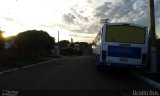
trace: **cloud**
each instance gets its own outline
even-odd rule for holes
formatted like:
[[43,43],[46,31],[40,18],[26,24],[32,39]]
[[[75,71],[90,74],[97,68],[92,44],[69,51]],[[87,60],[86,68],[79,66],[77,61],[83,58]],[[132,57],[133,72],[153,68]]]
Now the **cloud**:
[[92,3],[92,1],[91,0],[87,0],[88,3]]
[[75,34],[70,34],[71,37],[79,37],[79,35]]
[[71,37],[76,37],[80,38],[78,37],[82,38],[86,38],[90,39],[96,37],[94,36],[89,34],[86,36],[87,35],[76,33],[78,34],[70,34]]
[[71,13],[67,13],[69,14],[65,14],[63,15],[63,19],[66,23],[70,23],[74,24],[75,23],[75,19],[76,19],[75,15]]
[[85,22],[89,22],[89,19],[86,17],[82,15],[81,15],[84,11],[83,10],[79,11],[75,8],[77,7],[69,9],[73,12],[77,19]]
[[70,8],[70,10],[71,12],[64,14],[63,14],[62,18],[64,22],[64,23],[59,26],[61,26],[66,29],[72,32],[72,31],[75,32],[81,33],[86,32],[87,32],[86,26],[88,26],[89,18],[89,17],[83,15],[85,8],[83,9],[78,9],[78,7],[76,6],[74,6]]
[[[94,16],[97,18],[101,18],[105,17],[111,19],[113,23],[114,22],[123,22],[134,23],[146,26],[149,26],[149,10],[148,6],[149,7],[148,3],[150,3],[146,0],[119,0],[119,2],[111,3],[104,2],[103,4],[96,8],[95,7]],[[159,7],[160,3],[160,0],[155,0],[155,14],[156,30],[159,35],[160,33],[160,27],[159,29],[160,23],[160,5]]]
[[112,21],[117,22],[122,22],[135,23],[143,25],[148,25],[148,11],[147,13],[148,2],[145,0],[119,0],[119,2],[111,3],[104,2],[104,4],[96,8],[96,12],[95,16],[98,18],[101,17],[105,17],[112,20]]
[[[57,26],[65,29],[69,31],[69,32],[73,32],[75,34],[70,34],[71,37],[82,38],[94,38],[94,36],[89,36],[95,34],[96,34],[99,32],[100,28],[99,29],[100,21],[99,23],[100,18],[104,18],[106,17],[110,19],[111,19],[112,22],[123,22],[134,23],[142,25],[148,26],[149,21],[148,14],[148,2],[145,0],[118,0],[120,1],[112,2],[105,2],[101,5],[100,5],[91,11],[92,14],[89,14],[89,16],[85,15],[85,14],[87,10],[88,12],[87,7],[79,8],[81,7],[73,6],[71,7],[69,12],[62,15],[62,18],[64,22],[65,23],[61,24],[57,25]],[[155,15],[157,20],[160,20],[160,15],[159,10],[160,12],[160,5],[159,7],[160,2],[159,0],[155,0]],[[90,35],[83,36],[85,35],[78,35],[82,33],[85,34],[90,34]],[[159,27],[160,23],[160,22],[157,21],[156,23]],[[158,28],[155,29],[159,30]]]
[[155,6],[155,19],[156,27],[156,31],[160,38],[160,5],[159,7],[160,3],[160,0],[155,0],[155,4],[154,2]]
[[[99,29],[100,21],[99,23],[100,18],[102,18],[106,17],[110,19],[111,19],[112,22],[123,22],[134,23],[142,25],[148,26],[149,21],[148,14],[148,2],[145,0],[118,0],[120,1],[110,2],[105,2],[94,9],[93,10],[89,16],[85,15],[85,12],[88,11],[86,6],[82,8],[79,7],[79,5],[71,7],[69,12],[64,14],[62,16],[64,23],[62,24],[56,25],[58,26],[65,29],[75,33],[76,34],[70,34],[70,36],[82,38],[85,38],[85,36],[75,35],[78,34],[82,33],[87,34],[95,34],[99,32],[100,28]],[[155,0],[155,14],[157,21],[159,18],[160,20],[160,5],[159,7],[160,2],[159,0]],[[156,21],[156,25],[160,25],[160,22]],[[87,37],[89,38],[93,37],[92,35],[91,37]],[[156,28],[157,30],[159,29],[157,28]],[[91,0],[87,0],[89,1]]]
[[14,19],[10,17],[0,16],[0,18],[1,18],[10,22],[13,22],[14,20]]
[[85,14],[85,10],[88,8],[84,8],[80,9],[76,6],[74,6],[70,8],[70,11],[72,12],[63,15],[63,17],[62,17],[65,22],[64,23],[59,26],[61,26],[67,30],[71,31],[69,32],[82,33],[91,33],[89,34],[95,33],[95,28],[91,27],[94,26],[92,22],[94,20],[90,21],[90,17],[86,16],[88,15],[83,15]]
[[155,0],[155,16],[156,20],[160,19],[160,5],[159,7],[160,3],[160,0]]
[[94,16],[99,17],[101,18],[106,17],[106,13],[111,9],[112,3],[113,2],[104,2],[104,4],[96,8],[94,12],[93,11],[94,15]]
[[[10,2],[9,6],[5,6],[9,4],[8,3],[0,2],[2,3],[0,16],[1,22],[1,27],[10,32],[13,33],[15,32],[32,28],[37,28],[51,31],[54,29],[66,30],[69,32],[75,32],[73,33],[78,34],[82,33],[87,35],[86,36],[88,36],[88,34],[95,34],[99,32],[100,28],[98,27],[100,24],[100,19],[102,18],[106,18],[111,19],[111,22],[123,22],[134,23],[147,26],[148,24],[148,19],[149,21],[148,15],[149,11],[148,10],[148,0],[95,0],[70,0],[66,2],[63,0],[59,0],[55,2],[51,0],[47,0],[35,1],[33,2],[29,0],[21,0],[17,2],[15,1]],[[160,29],[160,0],[154,0],[155,2],[155,13],[156,25],[157,33]],[[85,37],[85,36],[75,35],[73,36],[81,38]],[[35,7],[36,2],[40,2],[36,5],[36,9]],[[28,5],[32,5],[29,8]],[[58,5],[62,5],[64,7],[62,7]],[[35,21],[31,23],[30,22],[30,21]],[[2,10],[5,9],[7,10]]]
[[122,0],[119,2],[117,2],[113,4],[112,9],[108,12],[107,17],[109,17],[109,19],[117,19],[118,18],[119,19],[127,15],[135,9],[133,7],[135,6],[133,6],[135,2],[135,0]]

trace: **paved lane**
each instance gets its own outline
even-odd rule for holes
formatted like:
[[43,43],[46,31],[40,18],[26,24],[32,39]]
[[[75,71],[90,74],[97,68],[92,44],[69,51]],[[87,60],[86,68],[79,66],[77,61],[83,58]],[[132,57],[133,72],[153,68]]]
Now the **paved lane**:
[[125,70],[113,70],[102,72],[97,72],[94,63],[91,57],[92,56],[73,56],[71,57],[61,58],[61,59],[29,68],[19,70],[14,72],[5,74],[0,76],[0,89],[5,89],[22,90],[26,89],[33,90],[141,90],[148,89],[146,90],[153,89],[153,88],[140,80],[134,77],[129,71]]

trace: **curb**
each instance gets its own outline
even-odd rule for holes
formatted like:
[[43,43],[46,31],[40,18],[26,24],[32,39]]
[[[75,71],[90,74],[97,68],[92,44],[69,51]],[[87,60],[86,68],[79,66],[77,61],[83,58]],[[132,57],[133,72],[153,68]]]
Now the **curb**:
[[157,82],[148,78],[137,73],[132,71],[130,71],[133,75],[141,80],[145,81],[145,82],[154,87],[158,89],[159,91],[160,89],[160,83]]
[[[23,68],[23,69],[35,66],[49,62],[63,59],[63,58],[59,59],[54,59],[46,61],[41,62],[34,64],[26,66],[21,67]],[[20,68],[12,68],[14,69],[5,70],[0,72],[0,76],[1,75],[5,73],[14,72],[12,71],[16,71]]]

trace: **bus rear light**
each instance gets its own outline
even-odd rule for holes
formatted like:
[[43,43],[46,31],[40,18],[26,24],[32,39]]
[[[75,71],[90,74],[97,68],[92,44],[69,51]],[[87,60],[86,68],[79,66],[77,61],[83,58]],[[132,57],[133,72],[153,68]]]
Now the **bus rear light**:
[[146,54],[142,54],[142,64],[146,64],[147,62],[147,55]]
[[102,50],[102,61],[106,61],[106,51]]

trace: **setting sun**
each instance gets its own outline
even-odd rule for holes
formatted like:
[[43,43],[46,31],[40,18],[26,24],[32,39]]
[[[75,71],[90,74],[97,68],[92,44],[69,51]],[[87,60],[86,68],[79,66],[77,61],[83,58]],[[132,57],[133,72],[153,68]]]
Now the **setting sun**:
[[4,33],[1,35],[5,38],[8,38],[10,36],[8,34]]

